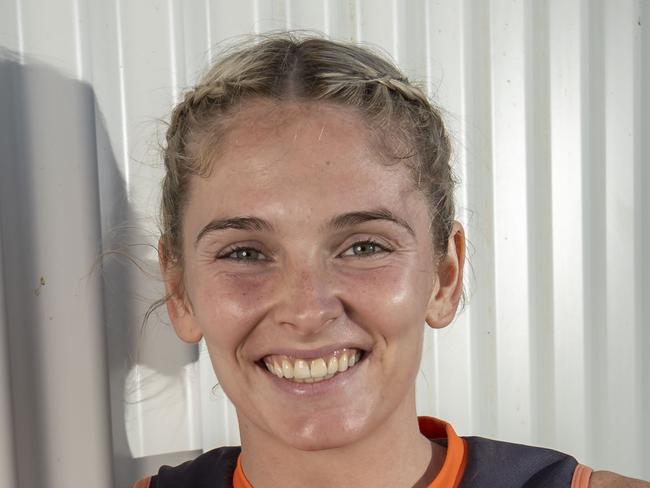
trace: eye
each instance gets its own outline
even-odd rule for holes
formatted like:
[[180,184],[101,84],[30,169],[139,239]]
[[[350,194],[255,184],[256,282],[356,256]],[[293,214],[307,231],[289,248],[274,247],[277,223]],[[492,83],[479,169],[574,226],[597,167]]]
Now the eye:
[[268,260],[259,250],[251,247],[238,247],[229,249],[224,253],[218,256],[217,259],[228,259],[236,261],[247,261],[251,262]]
[[372,240],[366,240],[362,241],[356,242],[340,255],[346,257],[367,257],[376,255],[382,253],[386,252],[390,252],[390,250],[376,242]]

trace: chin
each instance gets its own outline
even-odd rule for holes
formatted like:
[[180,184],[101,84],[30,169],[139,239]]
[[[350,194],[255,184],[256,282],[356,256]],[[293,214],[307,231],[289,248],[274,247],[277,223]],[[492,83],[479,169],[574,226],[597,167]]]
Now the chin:
[[282,437],[287,444],[296,449],[306,451],[314,451],[339,448],[347,446],[359,441],[365,431],[366,419],[338,417],[334,418],[323,417],[306,419],[302,421],[294,419],[282,433],[276,432],[277,437]]

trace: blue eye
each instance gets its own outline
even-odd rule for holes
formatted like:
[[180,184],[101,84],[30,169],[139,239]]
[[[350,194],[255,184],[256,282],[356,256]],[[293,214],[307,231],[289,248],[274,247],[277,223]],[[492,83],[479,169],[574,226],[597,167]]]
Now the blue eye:
[[355,243],[344,252],[340,256],[353,257],[365,257],[372,256],[389,251],[385,247],[371,240],[366,240],[364,241],[360,241]]
[[218,259],[229,259],[237,261],[262,261],[267,259],[259,250],[249,247],[238,247],[229,250],[224,254],[218,257]]
[[[391,251],[387,248],[372,240],[357,241],[341,254],[342,257],[362,258],[374,256]],[[252,263],[269,260],[264,254],[256,248],[250,247],[237,247],[227,250],[216,259],[225,259],[235,261]]]

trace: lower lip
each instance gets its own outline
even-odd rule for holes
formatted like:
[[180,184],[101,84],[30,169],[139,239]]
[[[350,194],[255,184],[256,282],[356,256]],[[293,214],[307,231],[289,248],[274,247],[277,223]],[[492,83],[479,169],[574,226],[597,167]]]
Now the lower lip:
[[273,384],[283,391],[290,394],[303,397],[317,396],[331,393],[341,388],[346,388],[354,379],[363,367],[365,369],[369,353],[364,353],[362,359],[352,367],[348,369],[344,372],[338,373],[330,379],[312,383],[298,383],[284,378],[280,378],[258,365],[263,374],[271,380]]

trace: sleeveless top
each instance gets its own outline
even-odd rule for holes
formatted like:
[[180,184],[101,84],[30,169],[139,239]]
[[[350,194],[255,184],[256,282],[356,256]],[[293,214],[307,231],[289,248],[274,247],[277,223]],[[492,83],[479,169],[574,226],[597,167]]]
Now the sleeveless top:
[[[448,448],[442,469],[427,488],[472,488],[489,487],[512,488],[540,488],[544,487],[571,488],[587,488],[592,470],[580,464],[571,456],[549,449],[528,446],[476,437],[458,437],[450,424],[431,417],[418,417],[420,430],[428,439]],[[244,475],[239,458],[241,447],[222,447],[207,452],[192,460],[175,467],[162,466],[157,475],[139,481],[131,488],[253,488]]]

